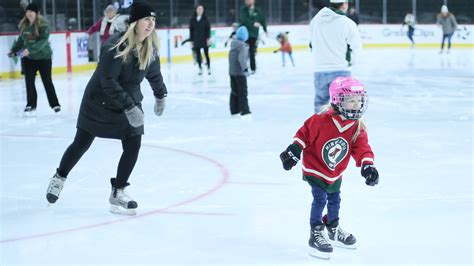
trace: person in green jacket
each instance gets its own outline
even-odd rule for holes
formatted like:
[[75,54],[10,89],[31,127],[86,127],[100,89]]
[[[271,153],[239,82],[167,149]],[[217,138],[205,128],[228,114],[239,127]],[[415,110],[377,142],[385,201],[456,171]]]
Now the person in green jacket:
[[267,34],[267,26],[265,18],[263,13],[261,9],[255,6],[255,0],[246,0],[244,5],[240,10],[240,25],[246,27],[249,33],[249,37],[247,42],[249,45],[249,51],[251,74],[255,73],[256,69],[256,63],[255,58],[257,45],[257,41],[259,34],[259,28],[262,26],[265,33]]
[[39,71],[47,96],[50,107],[57,113],[61,110],[52,80],[51,76],[52,70],[52,50],[49,43],[49,28],[47,23],[39,13],[39,8],[35,3],[30,3],[26,9],[25,15],[19,24],[19,36],[8,54],[9,57],[17,56],[17,52],[21,51],[21,56],[24,60],[24,72],[27,94],[27,103],[24,112],[29,116],[34,115],[37,105],[37,93],[35,85],[35,80],[36,72]]

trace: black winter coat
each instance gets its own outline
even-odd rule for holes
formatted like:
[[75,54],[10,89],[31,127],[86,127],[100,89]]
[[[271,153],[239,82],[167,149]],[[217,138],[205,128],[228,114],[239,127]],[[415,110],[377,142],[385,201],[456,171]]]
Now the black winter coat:
[[123,111],[135,105],[141,107],[143,96],[140,88],[140,84],[145,77],[148,80],[153,91],[154,96],[158,98],[162,98],[166,96],[167,92],[160,70],[160,61],[156,49],[154,53],[154,60],[146,70],[139,70],[138,59],[133,53],[130,55],[127,62],[123,62],[121,58],[114,58],[116,54],[116,49],[110,50],[118,41],[124,33],[117,33],[110,37],[106,44],[102,46],[101,51],[100,60],[96,69],[85,90],[80,109],[77,123],[77,127],[97,137],[119,139],[124,139],[128,137],[144,134],[144,127],[142,126],[135,128],[130,125]]
[[207,18],[207,16],[203,15],[199,21],[197,21],[197,17],[193,16],[190,20],[189,26],[190,32],[190,38],[193,43],[194,48],[203,48],[208,46],[207,41],[210,37],[210,24]]

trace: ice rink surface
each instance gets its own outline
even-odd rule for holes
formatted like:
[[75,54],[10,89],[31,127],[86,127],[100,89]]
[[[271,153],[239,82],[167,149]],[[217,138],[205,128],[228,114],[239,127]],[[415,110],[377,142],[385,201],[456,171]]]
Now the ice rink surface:
[[37,118],[25,118],[22,113],[26,99],[23,79],[0,81],[0,167],[1,207],[0,238],[0,265],[87,265],[91,264],[132,265],[144,264],[233,265],[290,265],[355,264],[364,265],[473,264],[473,132],[474,50],[455,49],[449,54],[439,55],[435,49],[366,49],[356,62],[352,74],[366,85],[370,98],[366,118],[369,130],[369,140],[376,155],[376,165],[381,176],[379,186],[368,188],[352,160],[344,177],[340,217],[342,227],[357,236],[358,250],[335,249],[329,262],[308,256],[309,215],[312,198],[310,188],[301,178],[301,164],[288,173],[282,169],[278,155],[290,143],[295,132],[313,112],[314,87],[309,51],[294,53],[296,67],[282,67],[280,54],[258,54],[258,73],[248,78],[251,121],[231,117],[228,106],[230,88],[227,59],[213,59],[211,76],[199,76],[191,63],[161,67],[169,93],[163,117],[154,116],[152,91],[146,81],[142,82],[145,116],[145,133],[139,160],[130,179],[129,192],[139,205],[138,215],[133,217],[119,216],[108,213],[109,178],[114,176],[121,151],[120,141],[98,139],[70,174],[58,202],[48,208],[45,191],[65,149],[72,142],[81,97],[92,72],[68,75],[54,75],[53,79],[63,111],[56,115],[48,106],[43,86],[38,77],[36,83],[39,93]]

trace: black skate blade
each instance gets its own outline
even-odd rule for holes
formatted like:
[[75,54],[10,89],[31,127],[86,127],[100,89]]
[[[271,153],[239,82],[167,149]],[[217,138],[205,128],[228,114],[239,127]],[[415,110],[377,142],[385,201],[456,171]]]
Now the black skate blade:
[[110,208],[110,212],[114,214],[123,215],[132,216],[136,215],[136,209],[127,209],[120,206],[115,205],[111,205]]
[[314,248],[310,248],[309,255],[312,257],[325,260],[329,260],[330,258],[331,253],[327,252],[323,252],[319,251]]

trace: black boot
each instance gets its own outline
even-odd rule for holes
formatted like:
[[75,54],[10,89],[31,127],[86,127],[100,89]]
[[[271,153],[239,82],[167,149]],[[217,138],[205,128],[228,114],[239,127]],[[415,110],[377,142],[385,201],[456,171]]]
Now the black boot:
[[310,255],[316,257],[324,259],[329,259],[330,255],[333,251],[333,247],[332,246],[327,240],[324,235],[324,231],[325,225],[323,224],[320,224],[316,225],[312,225],[310,234],[309,245],[311,249]]
[[330,223],[326,224],[330,241],[337,246],[351,249],[355,249],[356,239],[353,235],[343,230],[339,225],[339,219],[336,219]]

